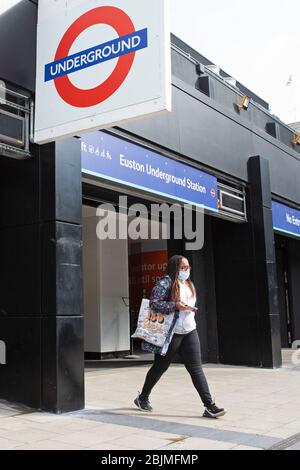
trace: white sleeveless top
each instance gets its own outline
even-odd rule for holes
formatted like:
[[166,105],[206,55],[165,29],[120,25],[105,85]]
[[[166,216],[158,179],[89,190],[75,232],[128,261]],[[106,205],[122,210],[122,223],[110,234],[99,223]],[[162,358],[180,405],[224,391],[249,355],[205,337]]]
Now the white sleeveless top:
[[[185,311],[180,311],[178,320],[177,320],[174,332],[176,334],[186,334],[196,329],[195,312],[193,311],[183,310]],[[196,299],[191,290],[186,282],[180,282],[180,301],[194,308],[196,301]]]

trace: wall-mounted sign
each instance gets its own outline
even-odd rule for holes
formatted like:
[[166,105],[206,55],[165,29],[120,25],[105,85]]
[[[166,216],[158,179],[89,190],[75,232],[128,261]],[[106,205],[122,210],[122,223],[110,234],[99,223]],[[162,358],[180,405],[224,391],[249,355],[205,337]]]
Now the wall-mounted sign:
[[274,230],[287,234],[298,237],[300,237],[300,211],[292,208],[283,204],[273,201],[272,204],[273,220],[273,224]]
[[71,0],[39,0],[38,17],[35,139],[35,143],[44,143],[64,137],[77,135],[95,129],[106,128],[139,117],[164,111],[171,111],[171,64],[169,16],[169,0],[152,0],[148,2],[137,0]]
[[82,146],[82,170],[85,174],[96,176],[131,187],[133,187],[183,202],[208,208],[213,211],[218,211],[218,195],[217,178],[185,164],[176,161],[159,154],[106,133],[100,131],[84,135],[81,140]]

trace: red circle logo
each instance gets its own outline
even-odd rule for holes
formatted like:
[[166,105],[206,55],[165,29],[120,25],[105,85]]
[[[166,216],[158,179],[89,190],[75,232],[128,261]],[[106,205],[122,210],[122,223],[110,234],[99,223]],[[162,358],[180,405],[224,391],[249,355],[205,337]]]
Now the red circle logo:
[[211,188],[211,189],[210,193],[212,198],[215,198],[216,196],[216,192],[214,188]]
[[[61,98],[67,103],[72,106],[81,108],[94,106],[99,104],[112,96],[123,83],[127,77],[133,64],[135,56],[135,52],[119,57],[115,68],[109,77],[97,87],[87,90],[78,88],[72,84],[68,76],[64,76],[54,79],[56,89]],[[135,28],[133,23],[127,14],[121,9],[114,7],[107,6],[93,9],[79,17],[69,28],[64,35],[57,49],[55,57],[55,62],[68,56],[71,48],[73,44],[80,34],[88,28],[97,24],[102,24],[110,26],[116,31],[119,37],[127,35],[135,32]]]

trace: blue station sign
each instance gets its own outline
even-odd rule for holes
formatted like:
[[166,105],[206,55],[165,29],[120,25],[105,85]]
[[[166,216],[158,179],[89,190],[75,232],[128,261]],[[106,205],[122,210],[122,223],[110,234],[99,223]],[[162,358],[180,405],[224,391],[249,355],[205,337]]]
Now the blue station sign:
[[212,211],[218,212],[218,191],[217,178],[197,169],[119,138],[103,132],[94,132],[81,137],[82,157],[82,169],[83,173],[94,176],[170,198],[182,202],[204,207]]
[[273,224],[274,230],[287,234],[298,237],[300,237],[300,211],[285,205],[278,202],[273,201],[272,204],[273,220]]

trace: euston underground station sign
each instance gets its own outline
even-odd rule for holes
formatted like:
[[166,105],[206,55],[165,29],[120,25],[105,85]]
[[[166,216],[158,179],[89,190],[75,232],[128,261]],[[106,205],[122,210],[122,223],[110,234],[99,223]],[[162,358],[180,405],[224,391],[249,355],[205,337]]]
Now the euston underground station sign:
[[300,211],[292,208],[283,204],[274,201],[272,202],[273,224],[274,230],[290,235],[297,237],[300,237]]
[[168,25],[168,0],[152,0],[148,3],[137,0],[116,0],[106,1],[94,0],[65,2],[65,0],[39,0],[36,100],[35,143],[43,143],[67,136],[79,135],[90,130],[108,127],[145,115],[171,110],[171,80],[170,31]]
[[218,187],[216,178],[204,172],[182,163],[171,159],[144,148],[103,132],[94,132],[81,137],[82,157],[82,172],[87,175],[91,175],[120,184],[146,191],[172,199],[197,206],[204,207],[214,212],[218,212]]

